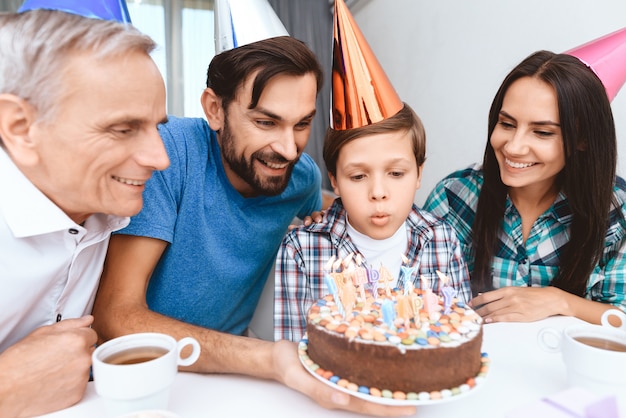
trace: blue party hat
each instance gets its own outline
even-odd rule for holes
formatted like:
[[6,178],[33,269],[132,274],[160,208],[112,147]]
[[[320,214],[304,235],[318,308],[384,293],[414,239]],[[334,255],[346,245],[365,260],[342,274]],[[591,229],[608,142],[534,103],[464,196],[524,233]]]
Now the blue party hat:
[[52,10],[57,10],[96,19],[117,21],[121,23],[131,24],[131,19],[126,4],[125,0],[25,0],[18,12],[41,9]]
[[289,36],[287,31],[267,0],[215,0],[214,8],[215,24],[215,54],[234,48],[265,39],[281,36]]

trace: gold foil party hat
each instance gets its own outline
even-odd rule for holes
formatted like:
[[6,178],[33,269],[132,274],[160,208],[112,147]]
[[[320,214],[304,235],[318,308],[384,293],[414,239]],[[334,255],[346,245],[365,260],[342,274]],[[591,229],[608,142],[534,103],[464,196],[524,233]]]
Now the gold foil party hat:
[[355,21],[343,0],[335,0],[334,15],[333,61],[332,74],[331,127],[336,130],[343,130],[356,128],[376,123],[394,115],[403,108],[403,103],[396,92]]
[[215,53],[218,54],[224,51],[265,39],[281,36],[289,36],[287,31],[267,0],[215,0],[214,10],[215,30]]

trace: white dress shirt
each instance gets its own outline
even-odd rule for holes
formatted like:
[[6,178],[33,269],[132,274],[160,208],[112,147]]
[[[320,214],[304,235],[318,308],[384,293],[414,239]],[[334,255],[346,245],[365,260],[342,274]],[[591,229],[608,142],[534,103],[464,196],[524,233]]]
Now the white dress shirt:
[[98,214],[91,215],[82,226],[73,221],[28,180],[12,161],[4,150],[0,148],[0,353],[40,326],[51,324],[61,319],[76,318],[91,312],[111,232],[125,227],[129,222],[129,218]]

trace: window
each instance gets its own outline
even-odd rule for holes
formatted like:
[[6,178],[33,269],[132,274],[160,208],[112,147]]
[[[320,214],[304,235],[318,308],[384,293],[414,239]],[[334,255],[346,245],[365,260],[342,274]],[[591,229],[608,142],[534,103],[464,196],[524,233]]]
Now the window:
[[206,85],[206,71],[214,53],[214,31],[213,0],[128,0],[127,4],[132,22],[138,29],[152,37],[160,47],[152,55],[166,82],[168,113],[176,116],[205,117],[200,104],[200,96]]

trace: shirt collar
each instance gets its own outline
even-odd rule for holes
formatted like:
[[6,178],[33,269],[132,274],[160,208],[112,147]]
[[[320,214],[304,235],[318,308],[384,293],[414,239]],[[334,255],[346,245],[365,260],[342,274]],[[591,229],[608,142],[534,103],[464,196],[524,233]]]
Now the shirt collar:
[[[548,210],[539,217],[550,216],[560,223],[565,224],[571,221],[572,212],[565,194],[560,190],[555,200]],[[505,214],[505,218],[514,213],[519,214],[513,203],[509,195],[507,195],[504,214]]]
[[[16,238],[39,235],[74,228],[81,228],[35,186],[30,181],[20,170],[11,159],[4,149],[0,148],[0,205],[0,213],[4,218],[9,228]],[[93,216],[85,224],[89,229],[116,230],[122,228],[129,223],[129,218],[98,214]]]

